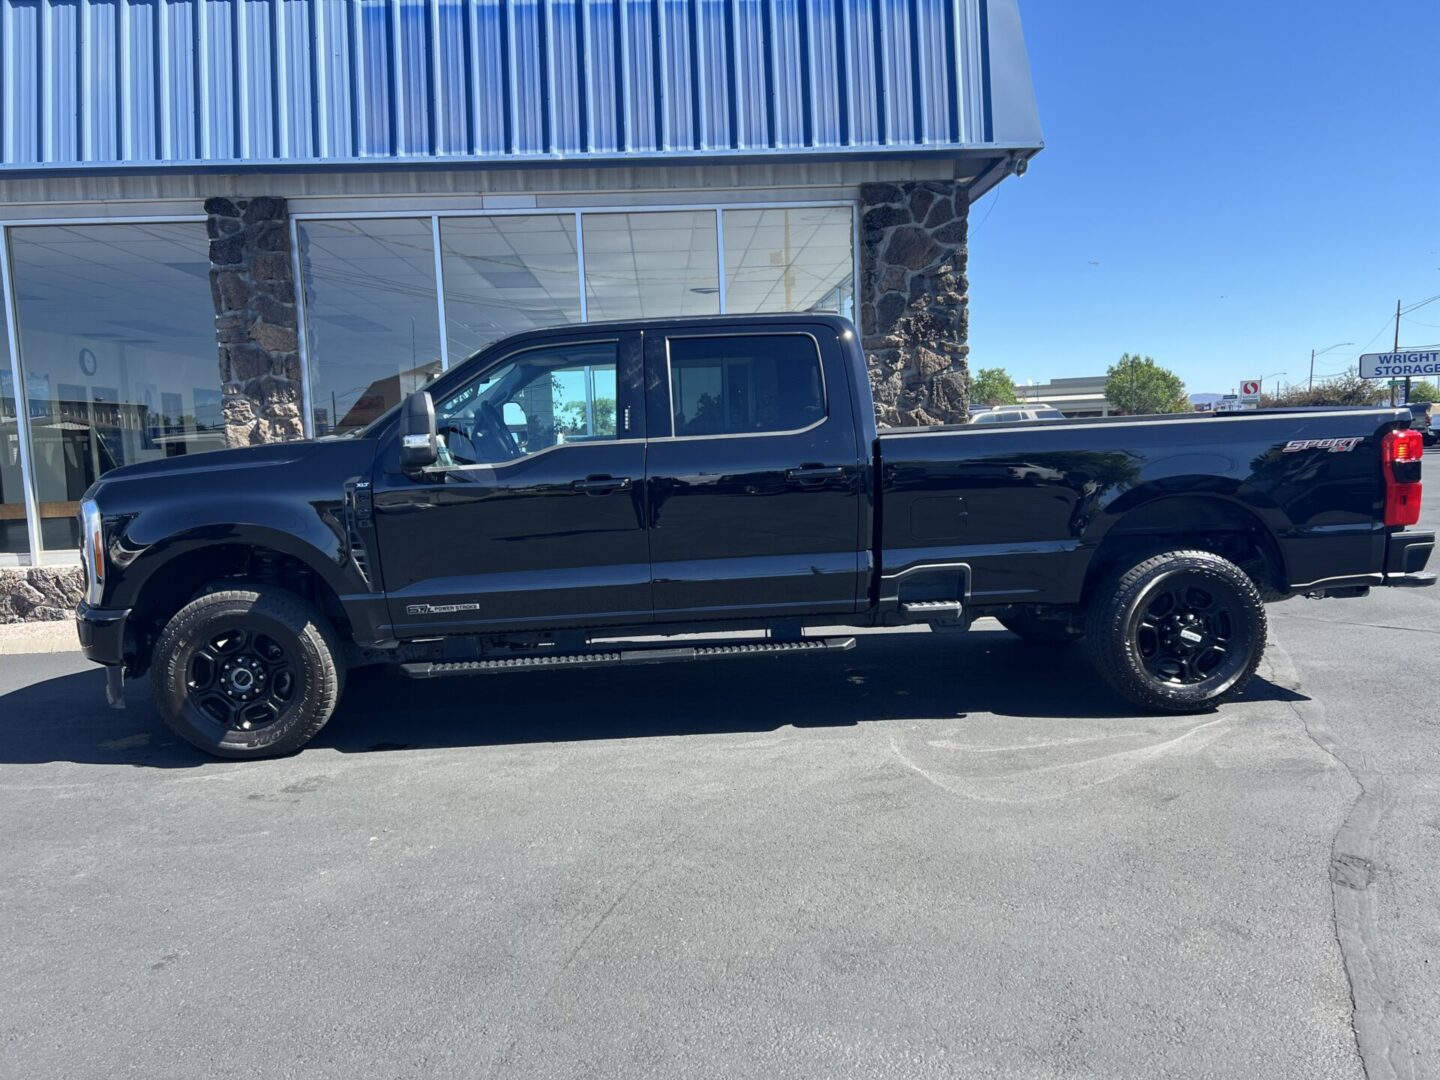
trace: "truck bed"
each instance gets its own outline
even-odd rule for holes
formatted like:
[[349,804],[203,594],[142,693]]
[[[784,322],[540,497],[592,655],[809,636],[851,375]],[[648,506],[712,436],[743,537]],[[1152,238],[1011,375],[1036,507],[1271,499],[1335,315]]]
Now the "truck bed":
[[1108,538],[1160,522],[1179,539],[1208,532],[1243,530],[1271,540],[1274,584],[1280,592],[1298,592],[1344,581],[1379,584],[1386,568],[1387,531],[1380,520],[1384,489],[1380,464],[1380,439],[1386,431],[1409,424],[1409,412],[1384,406],[1099,418],[881,430],[875,444],[882,512],[878,544],[883,594],[932,575],[925,567],[964,565],[966,595],[971,604],[1073,604],[1081,600],[1094,554]]

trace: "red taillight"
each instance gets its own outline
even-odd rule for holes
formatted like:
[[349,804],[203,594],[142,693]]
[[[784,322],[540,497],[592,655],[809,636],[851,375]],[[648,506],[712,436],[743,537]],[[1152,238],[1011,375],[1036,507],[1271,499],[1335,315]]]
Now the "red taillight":
[[1423,457],[1423,437],[1417,430],[1405,429],[1392,431],[1385,435],[1382,442],[1382,467],[1385,483],[1384,524],[1388,527],[1402,527],[1416,524],[1419,519],[1422,493],[1421,468]]

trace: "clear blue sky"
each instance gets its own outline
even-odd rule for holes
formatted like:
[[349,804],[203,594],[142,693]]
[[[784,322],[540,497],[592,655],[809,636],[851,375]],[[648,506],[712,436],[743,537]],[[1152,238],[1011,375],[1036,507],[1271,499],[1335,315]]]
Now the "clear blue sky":
[[[1285,381],[1304,381],[1311,349],[1352,340],[1317,362],[1317,373],[1342,371],[1360,351],[1388,351],[1396,299],[1414,303],[1440,293],[1440,0],[1019,0],[1047,147],[1022,178],[1009,178],[972,208],[970,250],[971,364],[1005,367],[1017,382],[1101,373],[1125,351],[1143,352],[1182,375],[1190,392],[1229,392],[1240,380],[1287,370]],[[1401,319],[1401,346],[1440,343],[1440,301]]]

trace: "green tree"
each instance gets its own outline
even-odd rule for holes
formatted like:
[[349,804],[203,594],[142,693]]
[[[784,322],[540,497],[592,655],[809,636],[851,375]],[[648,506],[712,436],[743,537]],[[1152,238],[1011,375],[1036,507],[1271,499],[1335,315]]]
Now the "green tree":
[[1152,358],[1127,353],[1107,371],[1106,398],[1126,415],[1150,414],[1191,411],[1183,382],[1176,374],[1156,364]]
[[1345,373],[1332,379],[1319,381],[1313,387],[1289,386],[1277,395],[1264,395],[1261,405],[1268,407],[1332,406],[1373,405],[1388,400],[1388,384],[1361,378],[1354,367]]
[[1421,380],[1412,382],[1409,399],[1412,403],[1435,402],[1440,401],[1440,389],[1433,383]]
[[971,404],[989,406],[1017,404],[1019,400],[1013,380],[1003,367],[980,369],[972,379],[971,392]]
[[597,397],[593,400],[595,431],[588,430],[588,420],[587,402],[583,400],[567,401],[561,405],[557,414],[557,430],[569,435],[612,436],[616,435],[616,399],[607,397]]

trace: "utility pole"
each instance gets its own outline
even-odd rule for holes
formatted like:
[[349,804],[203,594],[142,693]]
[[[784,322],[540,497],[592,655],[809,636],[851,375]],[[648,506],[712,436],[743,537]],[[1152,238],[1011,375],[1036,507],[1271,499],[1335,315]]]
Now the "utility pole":
[[1307,386],[1307,390],[1313,390],[1313,382],[1314,366],[1316,354],[1316,350],[1312,348],[1310,361],[1309,376]]
[[[1401,308],[1401,301],[1397,298],[1393,353],[1399,353],[1399,343]],[[1405,396],[1408,403],[1411,387],[1410,378],[1407,374],[1405,378]],[[1391,406],[1396,405],[1393,379],[1391,385]]]

